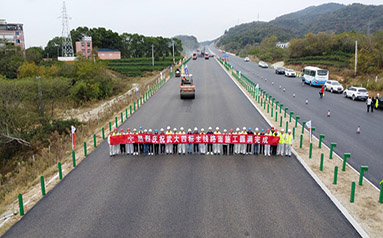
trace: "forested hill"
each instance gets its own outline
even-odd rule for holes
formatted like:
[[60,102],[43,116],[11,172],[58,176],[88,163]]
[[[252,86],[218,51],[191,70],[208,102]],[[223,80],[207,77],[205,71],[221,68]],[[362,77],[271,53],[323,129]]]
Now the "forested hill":
[[345,5],[333,3],[328,3],[318,6],[314,6],[292,13],[281,16],[269,22],[255,22],[243,24],[231,28],[222,36],[218,39],[217,44],[224,47],[228,50],[237,50],[243,48],[247,45],[253,45],[260,42],[264,38],[275,34],[281,42],[292,38],[301,37],[310,32],[316,33],[321,32],[333,32],[337,33],[345,31],[353,31],[363,33],[373,33],[377,31],[383,31],[383,5],[376,6],[359,4]]
[[183,53],[187,55],[190,55],[194,50],[199,48],[200,45],[199,44],[196,37],[192,36],[184,35],[179,35],[174,37],[180,40],[181,40],[183,48]]

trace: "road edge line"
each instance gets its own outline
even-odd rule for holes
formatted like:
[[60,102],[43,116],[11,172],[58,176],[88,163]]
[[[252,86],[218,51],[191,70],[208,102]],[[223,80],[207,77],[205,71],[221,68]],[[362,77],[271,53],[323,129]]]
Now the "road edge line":
[[[339,201],[330,191],[326,186],[315,174],[303,160],[296,152],[292,147],[292,151],[297,158],[298,160],[305,169],[311,176],[314,180],[321,188],[330,199],[333,203],[344,216],[350,223],[359,234],[363,237],[369,237],[368,235],[360,225],[350,214],[347,210]],[[275,125],[271,123],[269,119],[264,116],[263,114],[255,104],[238,84],[229,72],[226,71],[224,67],[220,64],[216,58],[215,59],[216,61],[227,74],[246,97],[250,102],[256,109],[264,119],[270,126],[274,126]]]

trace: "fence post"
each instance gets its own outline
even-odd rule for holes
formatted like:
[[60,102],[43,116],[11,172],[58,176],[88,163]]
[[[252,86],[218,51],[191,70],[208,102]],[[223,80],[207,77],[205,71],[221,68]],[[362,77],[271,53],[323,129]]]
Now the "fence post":
[[22,194],[19,194],[18,197],[19,204],[20,216],[23,216],[24,214],[24,207],[23,203]]
[[62,180],[62,167],[61,162],[58,162],[58,167],[59,175],[59,179]]
[[277,111],[278,107],[279,101],[276,101],[275,106],[276,104],[276,108],[275,108]]
[[362,186],[363,184],[364,171],[365,172],[369,171],[368,170],[368,166],[360,166],[360,170],[359,185]]
[[280,127],[282,127],[283,119],[282,115],[281,117],[280,115]]
[[86,158],[87,154],[87,148],[85,140],[84,142],[84,155]]
[[128,110],[126,108],[125,114],[127,120],[128,118]]
[[73,167],[76,167],[76,162],[75,153],[76,152],[72,151],[72,157]]
[[273,106],[271,109],[271,116],[273,119],[274,110]]
[[319,141],[318,149],[319,148],[321,148],[323,138],[325,138],[325,135],[324,134],[320,134]]
[[320,166],[320,171],[323,171],[323,165],[324,159],[324,155],[325,154],[321,153],[321,157]]
[[134,102],[134,113],[136,110],[136,102]]
[[103,141],[105,138],[105,132],[103,127],[102,129],[102,135]]
[[282,108],[284,105],[285,104],[280,104],[280,111],[279,111],[282,115]]
[[338,170],[338,166],[335,166],[334,171],[334,177],[333,184],[335,184],[336,186],[337,182],[337,178]]
[[269,113],[269,104],[267,104],[267,113]]
[[354,203],[355,195],[355,182],[352,182],[351,190],[351,194],[350,203]]
[[306,121],[302,122],[302,134],[304,134],[304,129],[306,122],[304,122]]
[[311,160],[312,156],[312,143],[310,143],[309,157]]
[[286,130],[285,130],[287,134],[288,130],[288,121],[286,121]]
[[289,121],[291,124],[292,116],[294,114],[293,110],[291,113],[290,111],[290,116]]
[[96,148],[97,147],[96,140],[96,134],[94,134],[93,138],[94,136],[94,147]]
[[275,122],[277,122],[278,116],[278,111],[276,109],[275,114]]
[[40,178],[41,184],[41,189],[43,197],[45,195],[46,195],[45,191],[45,187],[44,176],[41,176]]
[[336,147],[336,143],[333,142],[332,144],[331,142],[330,151],[329,159],[332,159],[333,157],[333,148]]
[[295,127],[293,127],[293,138],[295,141]]
[[295,127],[297,127],[298,121],[300,118],[300,116],[296,116],[295,123]]
[[111,122],[109,122],[109,131],[112,131]]
[[351,154],[352,153],[344,153],[343,163],[342,167],[342,171],[345,171],[346,169],[347,158],[350,158]]
[[116,116],[115,119],[115,127],[118,128],[118,120]]
[[123,112],[121,112],[121,125],[123,122]]
[[380,184],[380,192],[379,203],[383,203],[383,181],[381,181]]
[[132,105],[130,105],[130,115],[132,115]]
[[303,145],[302,141],[303,143],[303,135],[300,135],[300,148],[302,148],[302,143]]
[[284,110],[284,118],[286,118],[286,114],[287,114],[288,107],[285,107]]

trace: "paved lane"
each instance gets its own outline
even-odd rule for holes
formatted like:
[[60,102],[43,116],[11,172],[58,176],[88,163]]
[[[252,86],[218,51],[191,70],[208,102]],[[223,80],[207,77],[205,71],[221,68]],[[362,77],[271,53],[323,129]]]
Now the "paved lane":
[[[104,142],[13,227],[4,237],[358,237],[357,233],[307,173],[295,158],[266,158],[262,156],[202,156],[198,155],[186,156],[139,156],[135,157],[121,156],[108,158],[108,145]],[[156,128],[171,126],[191,128],[196,127],[220,126],[222,128],[249,126],[267,127],[265,122],[214,59],[189,62],[189,69],[193,74],[197,90],[196,100],[180,100],[178,88],[179,79],[172,79],[124,124],[123,128],[140,126]]]
[[[332,142],[338,143],[334,151],[342,155],[345,153],[351,153],[351,159],[347,161],[358,171],[361,165],[366,165],[370,167],[366,177],[377,186],[383,178],[383,129],[382,125],[383,115],[383,110],[374,110],[374,113],[367,113],[365,102],[346,99],[340,94],[333,94],[329,92],[325,92],[325,97],[321,100],[318,93],[320,88],[312,87],[308,85],[302,86],[300,78],[287,78],[281,75],[276,75],[273,69],[260,69],[255,62],[249,62],[245,63],[241,58],[229,55],[229,62],[235,69],[240,71],[254,82],[259,83],[260,87],[264,89],[278,100],[282,102],[292,111],[301,116],[300,122],[311,120],[316,128],[315,134],[319,139],[319,134],[326,134],[325,142],[328,146]],[[357,126],[361,126],[361,134],[356,134]],[[220,54],[216,48],[210,47],[213,52]],[[329,109],[331,112],[331,118],[326,117]],[[306,97],[309,101],[309,105],[304,104]],[[286,88],[286,92],[283,92],[283,88]],[[295,92],[296,98],[292,97]],[[282,89],[278,89],[280,85]]]

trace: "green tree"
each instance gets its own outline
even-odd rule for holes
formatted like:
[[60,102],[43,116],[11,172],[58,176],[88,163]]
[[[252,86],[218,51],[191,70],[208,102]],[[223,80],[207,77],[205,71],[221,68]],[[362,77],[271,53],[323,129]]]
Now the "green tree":
[[23,53],[20,47],[11,45],[6,45],[0,49],[0,75],[3,75],[7,77],[5,78],[12,79],[17,78],[17,71],[19,67],[23,62],[24,61],[23,57]]
[[53,39],[48,42],[46,48],[45,46],[44,51],[43,55],[45,56],[49,56],[51,58],[57,58],[60,54],[61,56],[62,42],[62,37],[54,37]]
[[27,49],[26,49],[25,53],[26,57],[26,61],[31,62],[33,62],[37,64],[40,64],[41,60],[42,62],[44,50],[40,47],[31,47]]

